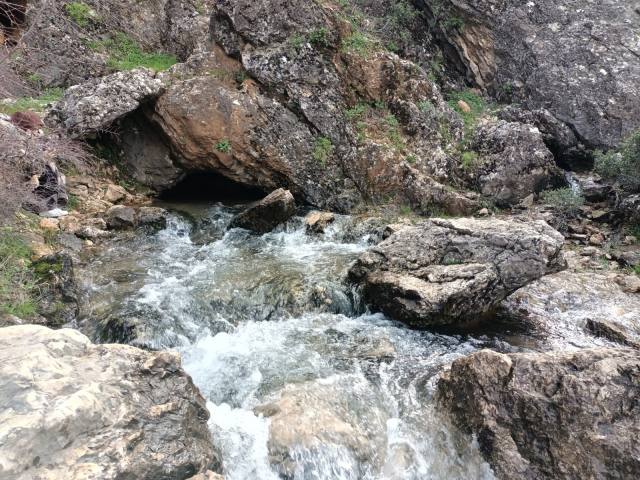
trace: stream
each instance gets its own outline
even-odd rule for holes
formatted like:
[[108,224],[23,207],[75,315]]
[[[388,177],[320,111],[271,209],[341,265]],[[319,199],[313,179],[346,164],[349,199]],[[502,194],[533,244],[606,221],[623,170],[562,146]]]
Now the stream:
[[[200,202],[161,204],[172,212],[166,229],[149,235],[131,234],[84,252],[76,272],[83,290],[81,318],[76,326],[96,342],[124,342],[150,349],[174,349],[181,353],[184,367],[207,400],[214,442],[223,454],[225,479],[365,480],[494,479],[472,436],[455,429],[435,406],[433,395],[439,374],[454,360],[487,347],[502,352],[544,351],[550,349],[575,349],[608,344],[583,332],[580,312],[562,317],[573,328],[551,329],[513,313],[518,307],[504,309],[474,324],[426,331],[413,330],[364,308],[357,290],[343,283],[348,266],[378,240],[375,234],[356,228],[356,219],[339,215],[322,235],[307,236],[303,217],[296,217],[267,235],[257,236],[240,229],[225,230],[239,206]],[[556,307],[538,304],[538,309],[553,312]],[[535,302],[534,294],[520,301]]]

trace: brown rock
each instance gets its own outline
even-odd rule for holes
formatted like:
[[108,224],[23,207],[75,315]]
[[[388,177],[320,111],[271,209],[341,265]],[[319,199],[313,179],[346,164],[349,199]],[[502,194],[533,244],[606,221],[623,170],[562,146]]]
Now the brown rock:
[[458,103],[459,108],[465,113],[471,113],[471,109],[467,103],[462,100],[459,100]]
[[632,293],[636,293],[640,292],[640,277],[633,275],[618,275],[614,280],[621,288],[625,292]]
[[188,480],[223,480],[223,477],[219,474],[209,471],[201,473],[189,478]]
[[332,213],[324,212],[312,212],[306,219],[306,229],[308,233],[323,233],[328,224],[334,221],[336,219]]
[[587,319],[587,329],[592,333],[597,336],[605,338],[623,345],[635,348],[640,349],[640,341],[634,339],[620,327],[604,319]]
[[40,228],[44,230],[48,230],[52,231],[55,230],[59,230],[59,223],[57,219],[51,219],[45,218],[40,221]]
[[281,188],[270,194],[262,200],[251,205],[244,211],[234,218],[228,228],[242,228],[259,233],[267,233],[280,224],[286,222],[289,218],[295,214],[295,203],[292,193]]
[[600,233],[598,233],[590,236],[589,240],[590,244],[598,246],[600,246],[604,245],[605,241],[604,236]]
[[116,203],[121,200],[127,195],[127,191],[123,187],[119,185],[113,185],[111,184],[107,186],[104,195],[104,199],[109,202]]

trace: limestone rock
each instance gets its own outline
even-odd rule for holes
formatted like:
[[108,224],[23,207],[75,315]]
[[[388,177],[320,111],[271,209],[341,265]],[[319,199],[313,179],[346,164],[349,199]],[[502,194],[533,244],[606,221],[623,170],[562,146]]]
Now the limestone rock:
[[116,203],[121,200],[125,198],[128,193],[122,186],[118,185],[108,184],[104,196],[105,200],[111,203]]
[[566,269],[566,264],[562,254],[563,236],[541,221],[529,223],[491,219],[464,219],[454,220],[432,219],[401,229],[358,259],[349,272],[350,281],[362,283],[366,299],[390,317],[417,326],[453,323],[472,319],[484,312],[516,290],[544,275]]
[[640,376],[640,352],[632,349],[603,349],[560,352],[506,355],[487,350],[454,361],[451,369],[438,382],[437,397],[441,405],[449,411],[455,420],[475,433],[482,451],[499,478],[513,480],[535,479],[634,478],[640,470],[640,444],[634,440],[640,437]]
[[631,195],[622,201],[619,206],[619,210],[623,212],[627,217],[633,221],[640,223],[640,194],[634,194],[636,195]]
[[134,209],[121,205],[117,205],[110,208],[105,213],[105,220],[107,225],[110,229],[121,230],[125,230],[134,228],[138,225],[138,220]]
[[180,365],[180,356],[174,352],[149,352],[122,345],[94,345],[78,331],[65,329],[55,331],[41,326],[25,325],[0,329],[0,428],[2,439],[0,454],[3,460],[3,476],[17,480],[89,478],[112,479],[130,478],[153,480],[187,478],[220,461],[220,456],[213,445],[207,423],[209,416],[203,397]]
[[[422,0],[423,4],[433,11],[448,12],[440,17],[440,32],[457,55],[457,61],[465,65],[468,77],[495,96],[505,97],[509,103],[520,103],[526,110],[544,108],[571,127],[576,136],[589,148],[612,148],[640,125],[640,41],[638,36],[637,0],[606,0],[599,2],[584,0],[542,0],[534,2],[496,2],[492,0],[440,0],[436,2]],[[447,19],[456,18],[464,22],[465,28],[447,28]]]
[[556,165],[552,154],[546,147],[539,131],[534,127],[518,123],[499,122],[499,123],[481,125],[474,130],[472,148],[479,156],[464,168],[464,172],[470,180],[481,192],[483,196],[491,197],[497,206],[503,208],[516,205],[531,194],[537,194],[549,187],[563,183],[561,172]]
[[72,136],[83,137],[90,133],[107,129],[114,121],[135,110],[142,104],[158,97],[163,91],[162,81],[154,77],[153,72],[143,67],[139,67],[129,71],[123,71],[98,79],[93,80],[67,89],[60,100],[54,105],[45,118],[45,123],[50,126],[59,126],[65,128]]
[[613,186],[612,182],[604,182],[598,175],[567,172],[565,176],[569,184],[577,189],[580,195],[584,196],[588,202],[598,202],[606,200],[607,196],[613,191]]
[[267,233],[280,224],[285,222],[294,215],[296,210],[294,198],[291,193],[287,190],[280,188],[270,194],[262,200],[251,205],[244,211],[234,218],[228,228],[242,228],[253,231],[257,233]]
[[636,340],[619,326],[605,319],[599,318],[594,319],[587,319],[586,328],[592,333],[597,336],[605,338],[623,345],[635,348],[640,349],[640,341]]
[[162,208],[154,207],[141,207],[138,211],[137,216],[138,220],[138,224],[142,226],[149,226],[155,228],[161,229],[166,227],[168,212]]

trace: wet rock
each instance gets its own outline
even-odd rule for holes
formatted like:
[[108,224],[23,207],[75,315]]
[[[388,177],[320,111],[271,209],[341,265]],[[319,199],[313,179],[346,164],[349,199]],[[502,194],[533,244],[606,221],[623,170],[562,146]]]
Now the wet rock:
[[[633,0],[611,1],[596,3],[585,0],[551,0],[505,3],[498,6],[491,0],[462,1],[456,0],[442,0],[436,3],[423,1],[425,5],[447,12],[442,18],[440,31],[475,83],[495,96],[506,97],[510,103],[519,103],[526,109],[536,110],[542,107],[571,127],[577,138],[589,148],[612,148],[640,125],[640,84],[637,80],[640,70],[640,48],[637,37],[637,2]],[[446,21],[452,18],[460,19],[467,28],[446,28]]]
[[640,468],[640,445],[633,440],[640,434],[640,377],[636,374],[640,368],[640,351],[629,349],[593,349],[573,353],[561,352],[504,355],[488,350],[454,361],[451,369],[438,381],[437,396],[440,403],[459,422],[477,435],[480,448],[499,478],[514,480],[535,479],[632,478]]
[[349,271],[350,281],[362,283],[366,299],[389,316],[415,326],[453,323],[469,320],[484,312],[516,290],[544,275],[566,269],[566,264],[562,254],[563,236],[541,221],[528,223],[513,221],[464,219],[454,220],[433,219],[400,230],[359,258]]
[[76,235],[67,233],[61,233],[58,237],[58,244],[62,247],[70,250],[76,253],[82,251],[84,246],[84,242],[77,237]]
[[57,252],[43,257],[34,262],[33,268],[37,279],[41,285],[41,299],[38,313],[45,317],[50,325],[60,325],[75,319],[79,311],[78,297],[76,285],[72,258],[67,252]]
[[106,231],[92,226],[83,226],[75,232],[76,236],[82,239],[89,240],[95,243],[101,240],[107,239],[112,236],[111,232]]
[[306,228],[307,232],[313,234],[323,233],[328,224],[333,222],[335,218],[333,214],[328,212],[313,212],[307,216],[305,220]]
[[138,221],[139,226],[148,226],[154,228],[161,229],[166,228],[168,213],[165,209],[160,208],[156,207],[141,207],[138,211],[137,215]]
[[[388,418],[376,393],[362,379],[354,378],[331,378],[324,381],[311,382],[300,385],[292,385],[284,388],[279,399],[268,405],[256,408],[255,412],[270,419],[268,448],[271,462],[284,475],[292,478],[296,471],[300,472],[304,471],[306,461],[312,461],[314,454],[331,445],[343,446],[354,458],[372,464],[378,468],[383,464],[386,454],[386,422]],[[353,382],[359,382],[367,395],[359,395],[353,392]],[[340,388],[340,382],[349,381],[352,388]]]
[[105,212],[104,217],[107,225],[110,229],[121,230],[126,230],[136,228],[138,221],[135,210],[129,207],[117,205],[110,208]]
[[590,174],[582,174],[567,172],[566,177],[569,184],[573,186],[577,187],[579,194],[585,197],[586,200],[590,202],[599,202],[605,200],[609,194],[613,191],[613,185],[603,181],[598,175]]
[[174,352],[147,352],[125,345],[94,345],[78,331],[65,329],[55,331],[41,326],[26,325],[0,329],[0,389],[5,393],[0,400],[0,429],[13,439],[0,445],[3,462],[3,475],[20,480],[36,478],[62,479],[91,477],[105,479],[133,478],[150,480],[187,478],[220,461],[220,455],[213,445],[207,423],[209,416],[204,399],[187,374],[182,370],[180,356]]
[[242,228],[253,231],[257,233],[267,233],[280,224],[285,222],[295,214],[295,202],[291,193],[287,190],[281,189],[276,190],[260,201],[253,204],[233,219],[228,228]]
[[534,127],[518,123],[499,122],[495,124],[486,124],[478,126],[474,131],[472,148],[477,154],[477,158],[471,161],[463,170],[469,181],[479,189],[483,196],[491,197],[496,205],[503,208],[516,205],[532,194],[537,194],[548,187],[558,185],[563,181],[561,173],[556,165],[552,155],[545,145],[539,131]]
[[621,327],[603,319],[597,318],[599,319],[588,319],[586,325],[587,329],[596,336],[602,337],[623,345],[635,348],[640,349],[640,341],[637,341],[624,331]]
[[67,89],[60,100],[52,107],[45,118],[45,123],[51,127],[59,126],[66,129],[73,136],[82,137],[88,134],[105,130],[116,120],[135,110],[142,104],[158,97],[163,92],[163,86],[161,80],[155,78],[153,72],[143,67],[139,67],[130,71],[123,71],[98,79],[91,80],[85,83]]
[[544,109],[530,111],[510,106],[501,110],[498,116],[502,120],[527,124],[534,126],[539,130],[546,146],[552,152],[557,163],[564,169],[572,171],[590,171],[593,167],[593,156],[578,141],[571,129],[564,123],[556,118],[548,111]]

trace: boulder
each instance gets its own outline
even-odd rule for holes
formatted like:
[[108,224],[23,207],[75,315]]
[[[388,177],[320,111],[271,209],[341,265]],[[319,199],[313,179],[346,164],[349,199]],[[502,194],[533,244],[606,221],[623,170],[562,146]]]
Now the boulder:
[[137,109],[140,105],[156,98],[163,92],[162,80],[155,78],[154,72],[142,67],[138,67],[130,71],[123,71],[98,79],[94,79],[80,85],[74,86],[66,90],[60,100],[54,104],[45,117],[45,123],[51,127],[61,127],[67,130],[73,137],[83,137],[96,132],[107,130],[114,121]]
[[307,233],[314,234],[323,233],[328,224],[333,222],[335,218],[333,214],[329,212],[313,212],[306,217],[305,222]]
[[625,214],[630,220],[640,223],[640,194],[634,194],[636,195],[631,195],[622,201],[619,206],[619,210]]
[[231,221],[229,228],[242,228],[253,231],[257,233],[267,233],[280,224],[285,222],[296,213],[295,201],[291,193],[287,190],[281,188],[276,190],[260,201],[256,202],[250,206]]
[[562,252],[564,237],[542,221],[531,222],[505,221],[493,219],[461,219],[455,220],[433,219],[402,228],[358,259],[348,272],[351,282],[362,283],[365,298],[374,306],[390,317],[419,327],[437,324],[445,324],[470,320],[485,312],[516,290],[544,275],[566,269]]
[[141,207],[138,211],[137,215],[138,221],[139,226],[147,226],[155,228],[162,229],[166,227],[168,215],[168,212],[164,209],[156,207]]
[[589,202],[598,202],[606,200],[608,195],[613,191],[613,186],[612,182],[604,182],[597,174],[586,174],[567,172],[566,173],[565,177],[567,181],[578,194],[583,196]]
[[440,404],[463,426],[471,430],[477,437],[480,449],[493,468],[498,478],[511,480],[548,479],[612,479],[635,478],[640,470],[640,444],[636,441],[640,436],[640,352],[636,350],[603,348],[573,352],[556,352],[506,355],[487,350],[456,360],[438,382],[436,396]]
[[180,355],[174,352],[150,352],[123,345],[94,345],[78,331],[69,329],[53,330],[41,326],[23,325],[0,329],[0,427],[2,467],[3,477],[19,480],[46,478],[51,480],[77,478],[123,479],[129,478],[154,480],[188,478],[220,463],[220,454],[213,445],[207,423],[209,416],[204,399],[188,375],[182,370]]
[[[569,126],[579,140],[589,148],[612,148],[640,126],[640,42],[637,36],[639,19],[636,0],[604,0],[598,3],[587,0],[542,0],[534,2],[496,2],[492,0],[444,0],[432,1],[422,0],[439,21],[440,31],[457,64],[465,65],[468,78],[493,95],[509,103],[519,103],[526,109],[535,110],[543,107]],[[464,28],[450,28],[450,20],[456,18]]]
[[564,183],[560,170],[556,165],[553,156],[544,144],[542,136],[537,128],[519,123],[498,122],[478,126],[474,131],[471,149],[477,155],[462,163],[462,171],[472,184],[479,189],[483,196],[492,198],[497,207],[504,208],[516,205],[530,195],[539,193],[546,188]]
[[121,205],[117,205],[110,208],[105,212],[104,217],[107,225],[110,229],[121,230],[133,229],[137,226],[138,220],[134,209]]
[[49,325],[60,325],[75,319],[79,311],[78,295],[75,280],[73,261],[69,253],[62,251],[43,256],[34,262],[33,267],[37,280],[41,286],[38,313],[47,319]]
[[588,171],[592,169],[594,164],[593,155],[581,145],[569,126],[556,118],[548,110],[542,109],[531,111],[512,106],[508,106],[500,111],[498,115],[499,119],[509,122],[515,122],[532,125],[539,130],[546,146],[553,154],[557,164],[565,170],[574,171]]
[[106,189],[104,193],[104,200],[111,203],[116,203],[121,200],[125,198],[128,192],[122,186],[118,185],[109,184]]

